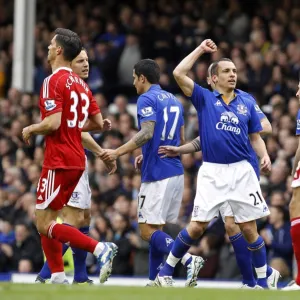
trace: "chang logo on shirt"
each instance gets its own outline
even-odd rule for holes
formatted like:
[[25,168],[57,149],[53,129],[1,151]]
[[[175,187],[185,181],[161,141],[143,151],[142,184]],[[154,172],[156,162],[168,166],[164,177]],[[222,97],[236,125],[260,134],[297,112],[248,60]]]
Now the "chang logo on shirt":
[[46,100],[45,103],[45,108],[48,112],[49,111],[53,110],[56,106],[55,101],[53,100]]
[[225,111],[227,112],[222,113],[220,119],[220,123],[219,121],[216,125],[216,129],[219,130],[221,130],[233,132],[238,135],[240,134],[240,128],[236,127],[238,126],[235,126],[239,124],[239,120],[236,115],[232,112]]
[[153,115],[154,111],[153,113],[153,108],[151,107],[146,107],[142,109],[141,112],[144,117],[149,117],[149,116]]

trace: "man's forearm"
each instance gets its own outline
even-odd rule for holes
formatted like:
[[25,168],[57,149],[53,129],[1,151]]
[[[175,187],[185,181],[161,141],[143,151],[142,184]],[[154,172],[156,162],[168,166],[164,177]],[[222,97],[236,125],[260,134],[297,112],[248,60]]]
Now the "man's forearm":
[[250,140],[251,142],[251,144],[256,153],[259,157],[259,158],[263,158],[264,156],[268,155],[265,143],[264,142],[260,136],[258,136],[260,137],[254,140]]
[[199,45],[198,47],[181,61],[174,70],[173,74],[174,74],[175,77],[181,75],[186,75],[192,68],[195,63],[199,57],[205,53],[200,47]]
[[192,141],[186,144],[179,147],[179,150],[180,154],[185,154],[197,152],[201,150],[200,141],[200,137],[197,137]]
[[292,176],[294,176],[295,173],[297,169],[300,159],[300,145],[299,145],[296,152],[295,158],[293,164]]
[[45,119],[40,123],[31,125],[30,128],[31,133],[35,135],[46,135],[54,131],[53,127],[51,126],[51,122],[50,122]]
[[133,151],[138,148],[142,146],[146,143],[152,138],[155,124],[155,122],[147,122],[142,125],[142,129],[129,141],[128,142],[117,149],[116,149],[118,157],[119,156],[121,156],[125,154]]
[[87,149],[92,152],[96,155],[100,155],[101,154],[103,150],[92,137],[89,133],[85,132],[82,132],[81,134],[82,140],[83,141],[81,141],[84,148]]

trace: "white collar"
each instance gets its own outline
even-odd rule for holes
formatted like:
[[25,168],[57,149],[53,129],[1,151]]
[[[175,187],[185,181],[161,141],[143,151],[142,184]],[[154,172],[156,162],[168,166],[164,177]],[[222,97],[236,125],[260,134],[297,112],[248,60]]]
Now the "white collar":
[[67,67],[60,67],[56,69],[53,73],[54,74],[60,71],[61,70],[65,70],[71,72],[72,72],[72,69]]

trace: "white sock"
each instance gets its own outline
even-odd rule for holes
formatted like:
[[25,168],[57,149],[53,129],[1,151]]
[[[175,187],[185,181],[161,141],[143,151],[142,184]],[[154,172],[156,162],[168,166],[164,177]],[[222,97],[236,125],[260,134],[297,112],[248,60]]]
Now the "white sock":
[[104,243],[100,242],[96,245],[94,252],[92,253],[97,257],[100,255],[105,247]]
[[52,273],[51,276],[50,282],[61,283],[63,283],[66,278],[65,272],[55,272],[57,273]]
[[257,278],[265,278],[268,276],[266,275],[267,269],[267,265],[265,265],[259,268],[255,268],[256,274],[257,274]]
[[178,261],[181,259],[176,257],[170,252],[167,258],[166,263],[172,267],[175,267],[178,262]]
[[181,260],[182,266],[183,264],[184,266],[187,261],[192,255],[190,253],[186,253],[182,258]]

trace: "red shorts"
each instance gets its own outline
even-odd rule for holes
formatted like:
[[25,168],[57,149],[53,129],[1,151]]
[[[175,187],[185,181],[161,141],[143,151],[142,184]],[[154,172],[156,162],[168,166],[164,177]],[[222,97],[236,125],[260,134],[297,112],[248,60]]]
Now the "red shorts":
[[50,170],[52,169],[43,168],[42,170],[37,189],[37,196],[36,209],[45,209],[49,207],[54,210],[59,210],[63,208],[63,206],[67,204],[84,170],[76,170],[58,169]]

